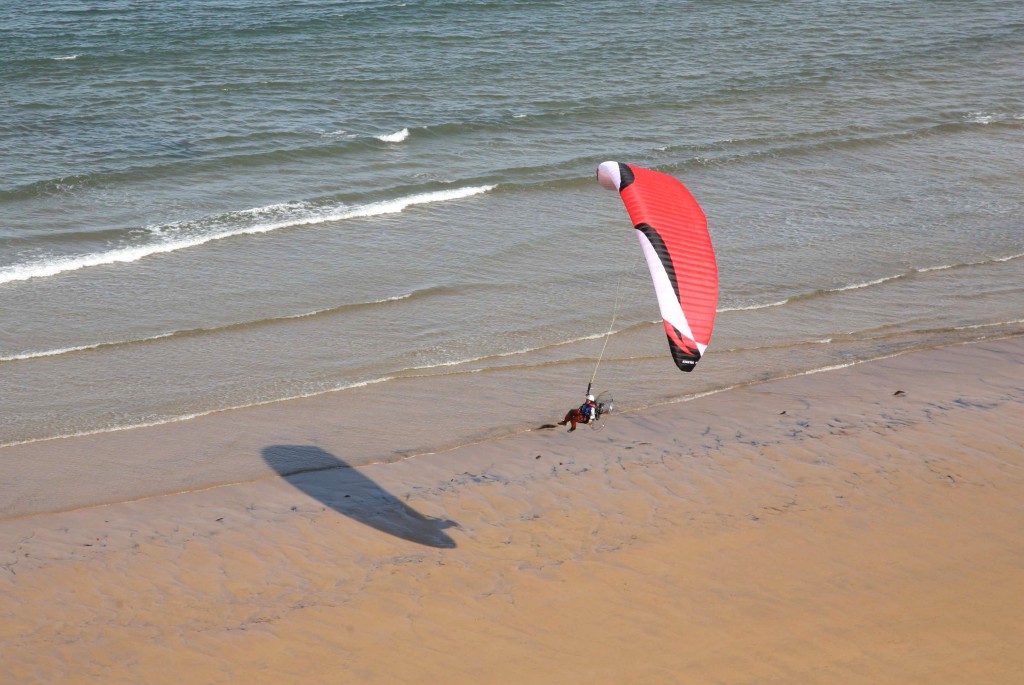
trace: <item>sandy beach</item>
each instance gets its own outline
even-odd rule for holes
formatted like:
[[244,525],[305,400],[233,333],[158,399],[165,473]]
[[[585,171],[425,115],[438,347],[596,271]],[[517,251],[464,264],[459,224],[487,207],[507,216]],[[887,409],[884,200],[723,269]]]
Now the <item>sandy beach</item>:
[[[222,434],[217,449],[244,451],[265,473],[244,482],[189,489],[187,477],[162,494],[167,485],[135,466],[129,502],[97,484],[142,450],[160,474],[161,454],[211,445],[203,423],[186,423],[0,449],[5,518],[0,523],[0,683],[793,683],[808,684],[1022,683],[1024,670],[1024,337],[921,351],[616,415],[602,431],[537,430],[399,461],[350,467],[327,426],[315,435],[288,406],[221,415],[217,427],[234,420],[236,433]],[[88,497],[76,496],[69,476],[48,490],[32,478],[30,452],[52,474],[71,453]]]

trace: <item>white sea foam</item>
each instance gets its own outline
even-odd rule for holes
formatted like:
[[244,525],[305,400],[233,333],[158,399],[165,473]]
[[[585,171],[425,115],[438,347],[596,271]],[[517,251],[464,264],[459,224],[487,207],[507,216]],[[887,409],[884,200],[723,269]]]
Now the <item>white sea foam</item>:
[[[181,223],[150,227],[150,232],[164,238],[156,242],[76,256],[44,258],[0,269],[0,284],[15,281],[51,276],[88,267],[133,262],[152,255],[168,253],[235,236],[265,233],[280,229],[402,212],[410,206],[461,199],[490,191],[495,185],[485,185],[430,192],[361,205],[311,208],[306,203],[280,204],[238,211],[202,222]],[[205,225],[213,229],[180,238],[179,232],[183,227]],[[257,219],[256,223],[239,227],[223,228],[234,219]],[[280,218],[275,221],[258,221],[267,216]]]
[[[385,298],[364,303],[360,303],[351,305],[342,305],[342,307],[347,307],[365,305],[385,304],[385,303],[403,300],[411,297],[416,293],[411,292],[403,294]],[[281,319],[295,319],[312,317],[331,312],[337,311],[340,307],[331,307],[320,309],[298,314],[282,316]]]
[[[866,288],[902,278],[909,274],[897,274],[863,282],[820,291],[822,293],[836,293]],[[717,313],[756,310],[786,305],[795,298],[787,298],[782,300],[766,303],[741,306],[718,308]],[[911,273],[926,273],[953,269],[964,266],[981,266],[990,262],[969,262],[961,264],[951,264],[913,269]],[[991,262],[1005,262],[1024,257],[1024,253],[1000,258],[993,258]]]
[[856,361],[822,367],[800,372],[794,375],[796,376],[811,375],[819,373],[837,370],[850,367],[868,360],[860,360]]
[[834,289],[832,292],[840,292],[865,288],[883,283],[900,278],[904,275],[902,274],[895,275],[884,277],[870,281],[846,286]]
[[928,267],[924,267],[915,270],[919,273],[926,273],[936,271],[941,271],[956,268],[957,265],[938,265],[940,266]]
[[995,257],[985,261],[967,262],[956,264],[951,264],[919,268],[914,271],[919,273],[924,273],[947,270],[963,267],[983,266],[992,263],[1008,262],[1019,258],[1024,257],[1024,254],[1017,254],[1004,257]]
[[979,112],[974,112],[967,115],[967,120],[972,123],[989,124],[998,119],[997,115],[989,113]]
[[384,142],[389,142],[394,143],[401,142],[408,138],[410,132],[408,128],[404,128],[400,130],[390,134],[375,136],[375,138]]
[[979,111],[970,113],[964,118],[967,122],[987,125],[993,123],[1002,122],[1010,120],[1024,120],[1024,114],[1019,113],[1015,114],[994,112],[983,112]]
[[789,302],[789,298],[778,301],[761,304],[757,304],[746,306],[742,306],[723,308],[717,309],[717,313],[755,310],[779,306],[785,305]]
[[96,349],[109,343],[97,343],[95,344],[77,346],[37,352],[26,352],[4,356],[0,356],[0,362],[18,361],[51,356],[55,356],[80,351]]
[[267,405],[279,402],[307,398],[335,392],[364,387],[389,381],[396,379],[393,375],[352,383],[278,399],[257,401],[252,403],[204,411],[152,421],[120,425],[40,438],[36,438],[6,443],[0,443],[0,448],[47,441],[117,432],[181,422],[218,413]]
[[27,352],[4,356],[0,356],[0,362],[18,361],[63,355],[78,352],[87,351],[133,343],[146,342],[174,336],[176,333],[165,333],[138,339],[104,342],[41,351]]
[[[219,327],[207,329],[178,330],[140,338],[101,342],[84,345],[40,351],[27,351],[15,354],[0,356],[0,362],[18,361],[63,355],[78,352],[138,343],[143,343],[176,336],[185,333],[192,333],[204,330],[211,332],[249,323],[261,323],[255,321],[241,323],[229,324]],[[326,308],[268,319],[266,321],[308,318],[349,307],[382,304],[404,300],[412,297],[416,292],[411,292],[363,303],[356,303]]]
[[[607,333],[597,333],[576,338],[538,346],[525,348],[504,352],[500,352],[456,360],[413,366],[408,370],[415,371],[427,370],[437,368],[457,366],[486,360],[527,354],[551,348],[564,346],[580,342],[604,338]],[[481,370],[477,369],[472,372]]]
[[992,261],[999,262],[1006,262],[1018,259],[1024,257],[1024,253],[1019,254],[1011,255],[1009,256],[1000,258],[996,258]]
[[77,59],[80,55],[75,53],[74,55],[55,57],[50,58],[51,60],[56,61],[69,61]]
[[953,329],[955,330],[969,330],[996,327],[1003,326],[1024,324],[1024,319],[1018,319],[1003,322],[999,322],[980,324],[958,326]]

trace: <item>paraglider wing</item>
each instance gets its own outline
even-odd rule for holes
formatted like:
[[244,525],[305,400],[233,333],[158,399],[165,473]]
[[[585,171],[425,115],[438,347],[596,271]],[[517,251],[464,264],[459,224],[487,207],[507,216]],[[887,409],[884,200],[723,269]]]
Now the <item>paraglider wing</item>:
[[604,162],[597,169],[598,180],[608,189],[618,190],[635,228],[651,273],[671,353],[676,364],[683,371],[691,372],[709,345],[717,307],[718,293],[717,266],[704,213],[688,189],[675,178],[663,173],[617,162]]

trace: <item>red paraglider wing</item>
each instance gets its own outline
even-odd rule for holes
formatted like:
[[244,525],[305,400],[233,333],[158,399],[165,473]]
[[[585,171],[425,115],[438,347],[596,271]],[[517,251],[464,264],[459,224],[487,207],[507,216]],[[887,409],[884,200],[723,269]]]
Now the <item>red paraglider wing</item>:
[[613,162],[604,162],[597,172],[603,185],[617,188],[633,223],[649,266],[671,351],[677,366],[684,371],[691,371],[709,344],[716,314],[718,295],[718,278],[716,261],[704,213],[690,192],[680,181],[669,175],[635,166]]

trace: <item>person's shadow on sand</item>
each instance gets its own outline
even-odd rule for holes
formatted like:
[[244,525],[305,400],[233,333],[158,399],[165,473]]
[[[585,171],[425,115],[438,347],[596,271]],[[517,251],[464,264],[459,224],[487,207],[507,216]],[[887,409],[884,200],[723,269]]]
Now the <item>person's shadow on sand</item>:
[[442,530],[459,524],[452,521],[425,517],[382,488],[355,468],[318,447],[293,445],[275,445],[262,449],[262,455],[265,462],[297,489],[344,515],[388,534],[423,545],[440,548],[454,548],[457,544]]

